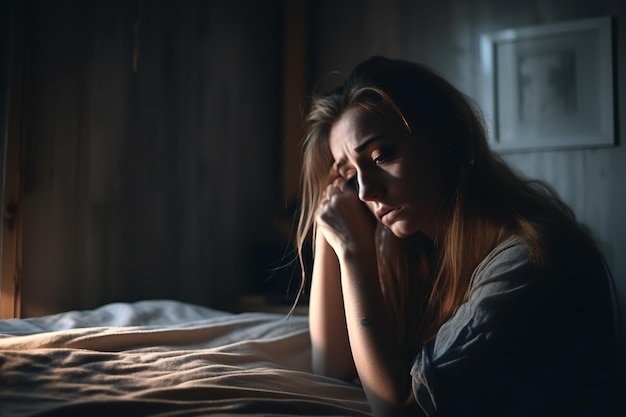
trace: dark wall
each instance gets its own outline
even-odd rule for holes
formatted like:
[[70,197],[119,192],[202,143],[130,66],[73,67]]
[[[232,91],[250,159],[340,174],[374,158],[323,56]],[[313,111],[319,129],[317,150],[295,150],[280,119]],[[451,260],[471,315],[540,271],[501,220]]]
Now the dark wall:
[[4,172],[4,157],[6,133],[6,124],[7,118],[9,82],[10,54],[10,44],[12,6],[12,2],[8,1],[0,2],[0,57],[6,64],[0,66],[0,172]]
[[239,0],[209,1],[135,1],[29,0],[25,8],[25,69],[24,102],[26,155],[22,289],[22,315],[29,316],[76,308],[90,308],[107,302],[154,298],[173,298],[220,308],[230,308],[240,295],[266,278],[255,250],[274,238],[272,223],[280,203],[281,49],[282,3]]

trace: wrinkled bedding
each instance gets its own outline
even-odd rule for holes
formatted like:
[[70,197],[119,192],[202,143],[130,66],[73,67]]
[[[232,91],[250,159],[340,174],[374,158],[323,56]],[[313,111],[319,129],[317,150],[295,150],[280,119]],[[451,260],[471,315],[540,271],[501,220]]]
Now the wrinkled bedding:
[[296,416],[369,416],[370,410],[362,389],[357,385],[313,374],[310,368],[310,344],[306,317],[264,313],[233,314],[174,301],[153,300],[133,303],[114,303],[89,311],[73,311],[39,318],[0,320],[0,417],[47,416],[156,416],[160,417],[220,415],[227,416],[255,415]]

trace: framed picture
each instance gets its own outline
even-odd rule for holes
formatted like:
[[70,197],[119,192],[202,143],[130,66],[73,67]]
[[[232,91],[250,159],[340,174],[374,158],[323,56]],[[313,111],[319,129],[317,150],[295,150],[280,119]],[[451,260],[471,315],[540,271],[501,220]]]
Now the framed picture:
[[481,59],[482,95],[481,102],[489,127],[493,148],[499,151],[509,151],[609,146],[614,144],[615,138],[613,75],[612,21],[610,16],[564,23],[505,30],[481,37]]

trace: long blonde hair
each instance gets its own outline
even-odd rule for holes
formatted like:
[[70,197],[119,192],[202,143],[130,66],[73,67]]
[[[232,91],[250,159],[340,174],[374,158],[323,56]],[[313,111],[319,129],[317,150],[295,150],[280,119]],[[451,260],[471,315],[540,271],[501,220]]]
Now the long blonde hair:
[[312,96],[305,117],[305,135],[303,145],[302,191],[296,244],[302,262],[306,240],[315,236],[315,214],[326,185],[333,160],[328,147],[328,135],[333,124],[349,107],[360,106],[372,111],[394,110],[408,128],[425,133],[426,140],[433,141],[444,162],[449,196],[443,208],[445,223],[442,233],[431,243],[420,234],[404,239],[397,238],[380,225],[377,230],[379,277],[387,308],[397,324],[400,341],[415,349],[434,337],[440,327],[467,298],[473,272],[486,255],[507,237],[514,235],[519,237],[536,263],[547,267],[554,255],[556,234],[567,235],[580,242],[601,262],[601,256],[596,247],[574,220],[571,211],[543,184],[526,180],[514,172],[490,149],[480,114],[470,99],[429,68],[419,64],[379,57],[373,57],[357,66],[345,82],[330,93]]

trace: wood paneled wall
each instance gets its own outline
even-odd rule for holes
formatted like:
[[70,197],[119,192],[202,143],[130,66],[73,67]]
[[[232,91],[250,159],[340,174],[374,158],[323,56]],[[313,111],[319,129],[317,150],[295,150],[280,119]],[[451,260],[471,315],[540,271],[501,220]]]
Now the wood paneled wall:
[[340,2],[321,0],[316,2],[312,16],[311,50],[312,74],[317,81],[332,71],[348,72],[358,62],[371,55],[383,55],[422,62],[432,67],[471,97],[479,99],[480,35],[505,29],[603,16],[613,16],[616,22],[615,51],[615,85],[618,146],[608,148],[510,154],[505,156],[509,163],[528,176],[548,181],[571,206],[580,220],[590,227],[602,246],[614,275],[620,299],[624,343],[626,344],[626,233],[626,154],[624,128],[626,124],[626,33],[626,3],[619,0],[580,0],[576,1],[554,0],[519,1],[515,0],[442,0],[433,2],[406,0],[348,0]]
[[107,302],[155,298],[172,298],[222,308],[231,308],[239,295],[265,279],[258,248],[274,238],[273,221],[278,214],[281,196],[282,3],[239,0],[210,1],[140,0],[53,1],[25,0],[24,98],[25,146],[23,271],[22,276],[22,316],[31,316],[71,309],[92,308]]

